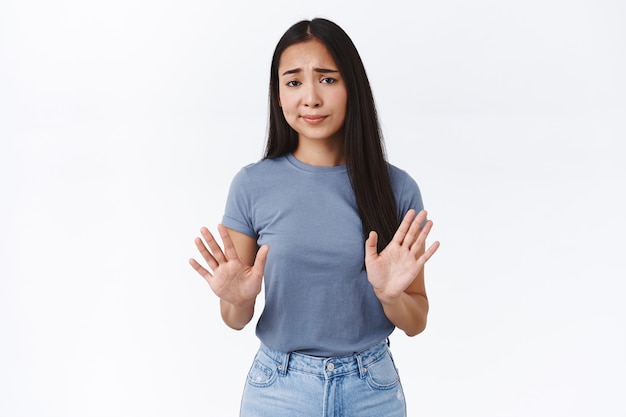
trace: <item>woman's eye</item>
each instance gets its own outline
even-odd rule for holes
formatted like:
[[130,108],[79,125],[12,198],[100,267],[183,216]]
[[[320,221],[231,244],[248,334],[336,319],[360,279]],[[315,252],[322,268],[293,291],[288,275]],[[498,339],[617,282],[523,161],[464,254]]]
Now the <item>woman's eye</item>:
[[288,82],[287,83],[286,85],[290,87],[295,87],[300,85],[300,82],[293,80]]
[[322,79],[321,82],[327,84],[332,84],[336,82],[336,79],[330,77],[326,77]]

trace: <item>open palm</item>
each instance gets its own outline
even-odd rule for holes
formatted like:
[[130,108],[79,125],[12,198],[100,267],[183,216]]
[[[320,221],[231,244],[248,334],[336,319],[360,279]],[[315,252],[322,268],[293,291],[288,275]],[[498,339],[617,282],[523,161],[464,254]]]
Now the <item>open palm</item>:
[[424,265],[436,251],[439,246],[438,242],[434,243],[425,251],[426,239],[432,227],[432,222],[429,220],[425,222],[427,214],[423,209],[417,216],[414,210],[409,210],[403,220],[390,243],[381,252],[377,254],[377,245],[378,237],[376,232],[371,232],[365,243],[365,262],[368,278],[378,298],[384,302],[399,298],[418,275]]
[[195,239],[196,246],[202,256],[207,263],[210,271],[205,268],[194,259],[190,259],[190,264],[208,283],[215,294],[221,299],[235,305],[242,305],[252,303],[261,290],[262,280],[269,246],[262,246],[256,254],[256,258],[252,266],[245,265],[239,258],[226,228],[220,224],[218,230],[224,246],[224,251],[207,228],[202,228],[201,233],[204,241],[200,238]]

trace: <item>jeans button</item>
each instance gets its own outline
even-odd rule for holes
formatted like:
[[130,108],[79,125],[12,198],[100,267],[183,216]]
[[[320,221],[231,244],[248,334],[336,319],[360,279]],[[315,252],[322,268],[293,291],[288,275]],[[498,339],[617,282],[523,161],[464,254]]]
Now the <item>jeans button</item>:
[[335,368],[333,363],[331,362],[327,364],[327,370],[330,372],[332,372],[334,369]]

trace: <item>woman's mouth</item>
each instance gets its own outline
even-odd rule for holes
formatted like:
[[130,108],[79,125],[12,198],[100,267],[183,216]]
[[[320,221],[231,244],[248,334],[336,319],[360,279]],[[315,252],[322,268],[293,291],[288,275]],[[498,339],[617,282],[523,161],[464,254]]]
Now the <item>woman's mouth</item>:
[[313,124],[317,124],[323,122],[326,118],[328,116],[314,115],[302,115],[301,117],[306,123]]

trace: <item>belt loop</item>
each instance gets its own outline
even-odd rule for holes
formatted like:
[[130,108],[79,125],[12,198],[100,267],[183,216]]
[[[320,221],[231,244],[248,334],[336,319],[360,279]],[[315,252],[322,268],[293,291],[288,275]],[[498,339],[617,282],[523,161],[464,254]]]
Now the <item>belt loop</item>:
[[366,375],[366,369],[363,365],[362,357],[360,353],[359,353],[355,355],[356,357],[357,365],[359,369],[359,373],[360,379],[364,379]]
[[290,358],[290,353],[282,353],[281,355],[282,363],[278,365],[278,371],[279,375],[284,376],[286,375]]

